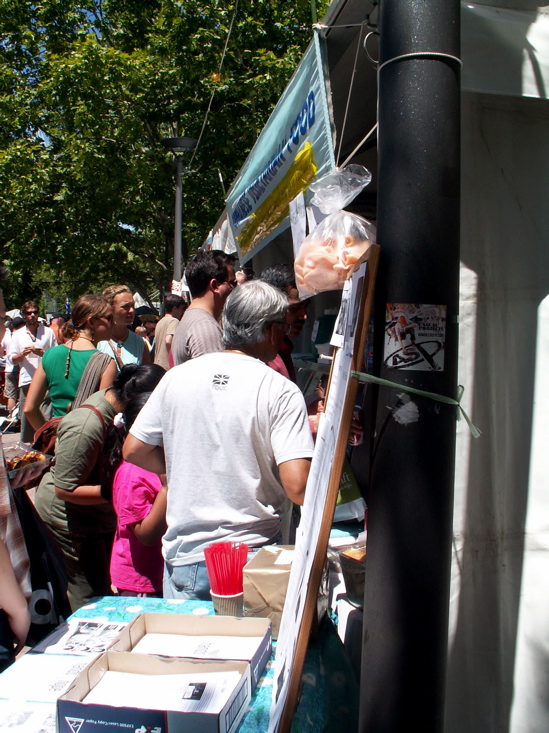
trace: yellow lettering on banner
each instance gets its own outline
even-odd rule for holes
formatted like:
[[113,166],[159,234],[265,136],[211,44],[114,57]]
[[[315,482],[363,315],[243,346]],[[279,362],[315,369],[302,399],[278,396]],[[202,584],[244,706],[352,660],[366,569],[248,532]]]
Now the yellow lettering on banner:
[[300,192],[304,191],[314,178],[318,169],[314,157],[313,149],[310,143],[306,142],[297,154],[288,171],[279,183],[265,200],[249,218],[238,238],[241,252],[245,254],[252,249],[281,223],[289,214],[289,204]]

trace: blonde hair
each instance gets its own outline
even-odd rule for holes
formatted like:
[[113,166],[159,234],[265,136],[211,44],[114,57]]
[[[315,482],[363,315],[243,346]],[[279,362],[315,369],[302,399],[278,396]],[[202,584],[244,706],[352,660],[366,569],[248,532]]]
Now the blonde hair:
[[95,295],[94,294],[81,296],[75,304],[72,310],[71,322],[65,323],[62,328],[62,334],[67,339],[76,339],[90,317],[101,317],[106,316],[112,313],[112,306],[103,295]]
[[114,301],[117,295],[121,294],[126,292],[132,294],[130,288],[125,285],[111,285],[104,289],[102,295],[109,303],[112,307],[114,305]]

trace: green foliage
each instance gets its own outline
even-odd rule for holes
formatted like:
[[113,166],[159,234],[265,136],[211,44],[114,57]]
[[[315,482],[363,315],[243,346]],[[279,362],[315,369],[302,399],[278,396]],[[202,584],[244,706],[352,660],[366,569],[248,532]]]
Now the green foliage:
[[[240,0],[220,79],[216,78],[234,9],[234,2],[183,0],[41,0],[0,0],[2,23],[0,53],[0,255],[13,272],[6,294],[16,299],[36,294],[43,285],[73,297],[121,280],[146,294],[170,282],[175,180],[173,160],[159,142],[166,136],[198,137],[213,89],[215,95],[201,143],[184,180],[183,239],[191,253],[197,250],[224,206],[218,170],[229,184],[249,151],[312,36],[310,0]],[[318,3],[319,15],[329,3]]]

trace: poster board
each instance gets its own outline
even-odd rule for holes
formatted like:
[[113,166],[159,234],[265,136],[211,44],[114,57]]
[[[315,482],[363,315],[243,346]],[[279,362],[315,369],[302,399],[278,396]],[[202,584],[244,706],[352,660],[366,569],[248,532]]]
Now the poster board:
[[346,284],[342,297],[342,302],[334,334],[336,349],[333,359],[324,412],[321,418],[296,541],[295,551],[276,651],[272,702],[269,733],[289,733],[297,703],[302,670],[313,620],[316,610],[317,599],[339,487],[359,381],[350,373],[361,369],[372,305],[379,255],[379,245],[371,245],[361,265]]

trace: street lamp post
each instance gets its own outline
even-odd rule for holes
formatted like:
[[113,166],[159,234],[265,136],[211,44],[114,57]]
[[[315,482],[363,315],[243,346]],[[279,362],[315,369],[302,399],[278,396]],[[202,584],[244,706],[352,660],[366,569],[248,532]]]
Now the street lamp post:
[[161,141],[165,148],[171,151],[175,157],[177,173],[176,186],[175,209],[174,246],[173,280],[177,282],[181,281],[182,269],[182,240],[181,236],[182,230],[182,179],[183,157],[186,152],[195,148],[198,140],[186,137],[180,138],[165,138]]

